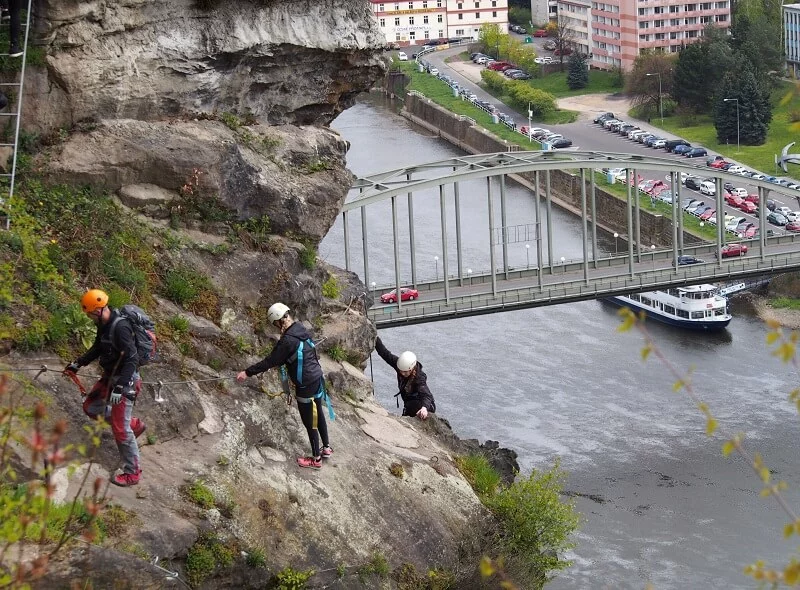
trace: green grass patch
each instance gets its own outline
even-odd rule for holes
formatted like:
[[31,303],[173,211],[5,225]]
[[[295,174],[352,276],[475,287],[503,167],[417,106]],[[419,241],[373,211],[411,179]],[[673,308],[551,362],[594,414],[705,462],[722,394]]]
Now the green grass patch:
[[[741,146],[738,154],[736,143],[728,144],[717,143],[716,132],[711,115],[697,115],[692,117],[676,115],[664,117],[663,129],[696,145],[701,145],[709,150],[741,163],[747,167],[783,177],[784,172],[775,165],[774,156],[781,153],[784,146],[798,139],[796,130],[792,130],[793,113],[800,112],[800,93],[793,92],[794,88],[791,82],[781,82],[772,93],[773,117],[769,127],[765,144],[758,146]],[[795,178],[800,177],[800,168],[795,165],[789,168],[790,172]],[[650,124],[657,125],[661,122],[659,118],[653,118]]]
[[617,77],[613,72],[602,70],[589,70],[589,84],[584,88],[571,90],[567,84],[567,59],[564,63],[564,71],[550,73],[527,81],[530,85],[549,93],[559,98],[599,93],[610,94],[623,91],[617,84]]
[[481,455],[470,455],[466,456],[461,456],[456,458],[456,464],[459,469],[481,499],[490,497],[496,490],[501,480],[499,475],[491,466],[485,456]]
[[200,480],[196,480],[183,487],[183,493],[188,499],[202,508],[207,509],[212,509],[215,505],[215,498],[213,492]]
[[800,310],[800,299],[797,298],[781,297],[770,300],[770,306],[776,308],[781,309]]

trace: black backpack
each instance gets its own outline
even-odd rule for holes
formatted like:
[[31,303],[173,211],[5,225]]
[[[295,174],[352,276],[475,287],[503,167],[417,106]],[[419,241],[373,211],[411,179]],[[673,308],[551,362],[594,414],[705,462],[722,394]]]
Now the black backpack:
[[155,332],[155,325],[142,308],[132,304],[128,304],[123,306],[117,310],[118,314],[114,319],[110,327],[109,333],[112,343],[117,322],[122,319],[127,319],[131,324],[135,340],[138,358],[138,366],[144,366],[157,359],[157,340]]

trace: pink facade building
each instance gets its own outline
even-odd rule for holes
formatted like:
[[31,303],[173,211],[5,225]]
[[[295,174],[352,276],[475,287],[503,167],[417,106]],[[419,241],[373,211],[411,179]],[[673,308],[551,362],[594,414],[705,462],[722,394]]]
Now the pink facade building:
[[709,24],[726,29],[730,27],[730,15],[731,5],[729,0],[698,2],[683,0],[606,0],[591,2],[590,18],[592,66],[605,69],[616,67],[629,70],[638,55],[648,50],[676,53],[685,45],[698,41]]

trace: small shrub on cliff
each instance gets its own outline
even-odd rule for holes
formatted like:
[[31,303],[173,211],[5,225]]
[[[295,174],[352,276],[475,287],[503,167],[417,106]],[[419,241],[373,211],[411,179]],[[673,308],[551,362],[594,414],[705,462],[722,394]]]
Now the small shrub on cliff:
[[220,116],[220,120],[228,127],[234,131],[238,130],[242,125],[241,121],[238,116],[232,113],[228,112],[223,112]]
[[327,298],[332,299],[336,299],[341,295],[341,290],[337,280],[335,276],[331,274],[326,281],[322,284],[322,295]]
[[500,476],[491,466],[485,456],[481,455],[470,455],[468,456],[461,456],[456,458],[456,465],[473,488],[482,500],[491,496],[496,491],[501,480]]
[[293,570],[290,566],[276,573],[274,585],[268,587],[277,590],[304,590],[308,581],[314,574],[314,570],[301,571]]
[[309,244],[305,244],[299,254],[300,265],[309,270],[313,269],[316,265],[317,254],[316,250],[313,246]]
[[212,509],[215,505],[215,499],[212,491],[200,480],[196,480],[189,484],[183,487],[184,493],[188,499],[202,508],[207,509]]

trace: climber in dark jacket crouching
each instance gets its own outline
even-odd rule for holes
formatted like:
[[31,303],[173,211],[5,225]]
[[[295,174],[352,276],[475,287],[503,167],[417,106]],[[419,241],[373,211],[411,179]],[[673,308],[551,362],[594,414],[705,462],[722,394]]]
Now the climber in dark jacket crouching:
[[398,357],[391,353],[383,344],[378,336],[375,349],[384,361],[395,369],[397,375],[399,391],[394,397],[401,396],[404,403],[402,416],[415,416],[422,420],[426,420],[429,413],[435,413],[436,409],[434,398],[427,384],[427,376],[415,354],[410,351],[405,351]]

